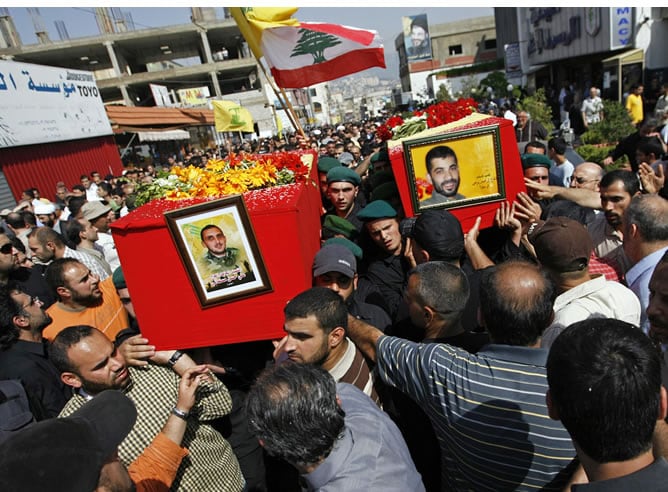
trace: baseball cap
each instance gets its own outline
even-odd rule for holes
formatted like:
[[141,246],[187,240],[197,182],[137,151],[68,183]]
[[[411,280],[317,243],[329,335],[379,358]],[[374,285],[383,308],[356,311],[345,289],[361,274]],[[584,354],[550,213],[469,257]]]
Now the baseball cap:
[[428,252],[432,261],[451,261],[459,259],[464,251],[464,235],[460,224],[458,220],[453,214],[446,210],[425,210],[416,219],[410,235],[422,248]]
[[84,204],[81,209],[83,218],[87,220],[92,221],[104,215],[105,215],[111,211],[111,207],[108,206],[99,201],[91,201]]
[[340,237],[333,237],[326,240],[323,245],[324,246],[332,244],[342,245],[350,250],[358,261],[361,261],[363,258],[363,251],[357,244],[350,240],[346,238]]
[[585,227],[575,220],[565,217],[552,217],[542,224],[536,227],[528,236],[530,242],[534,247],[537,257],[541,264],[555,271],[564,273],[584,270],[588,263],[593,247],[593,242]]
[[347,152],[342,152],[338,159],[342,164],[346,165],[351,163],[354,159],[354,157],[351,153]]
[[327,244],[320,249],[314,258],[312,271],[314,277],[330,272],[338,272],[350,278],[354,277],[357,269],[357,265],[355,257],[351,251],[345,246],[338,244]]
[[96,489],[102,466],[117,449],[134,425],[137,413],[134,403],[120,391],[107,390],[100,393],[68,417],[48,419],[31,425],[12,435],[0,444],[0,490],[41,490],[53,492],[89,492]]

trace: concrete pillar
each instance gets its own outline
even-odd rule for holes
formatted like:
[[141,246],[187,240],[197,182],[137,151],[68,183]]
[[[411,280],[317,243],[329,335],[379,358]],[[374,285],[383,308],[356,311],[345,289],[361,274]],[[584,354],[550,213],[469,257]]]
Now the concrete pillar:
[[[120,68],[119,62],[115,52],[113,48],[113,41],[105,41],[103,44],[106,46],[108,54],[115,72],[116,77],[121,78],[123,74]],[[124,101],[127,106],[134,106],[134,103],[131,99],[128,93],[126,85],[120,82],[119,87]]]
[[213,63],[213,59],[211,50],[207,35],[206,36],[206,31],[202,30],[199,30],[203,49],[206,58],[205,63]]
[[212,83],[214,89],[214,93],[216,97],[221,97],[222,95],[221,89],[219,83],[217,76],[217,72],[213,71],[214,72],[210,72],[210,75]]

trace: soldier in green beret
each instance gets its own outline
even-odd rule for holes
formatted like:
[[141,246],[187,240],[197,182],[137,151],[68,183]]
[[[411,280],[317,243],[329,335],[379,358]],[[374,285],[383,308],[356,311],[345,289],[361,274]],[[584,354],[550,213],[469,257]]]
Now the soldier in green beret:
[[358,232],[362,230],[362,223],[356,216],[362,208],[357,201],[361,179],[359,175],[354,170],[341,166],[331,168],[327,175],[328,188],[327,192],[329,199],[334,209],[330,214],[335,215],[348,221],[353,225]]

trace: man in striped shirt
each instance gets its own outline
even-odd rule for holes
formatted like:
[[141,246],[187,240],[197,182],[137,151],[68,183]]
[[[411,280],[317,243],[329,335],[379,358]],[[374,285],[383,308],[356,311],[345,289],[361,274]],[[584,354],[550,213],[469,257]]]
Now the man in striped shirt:
[[576,465],[575,452],[570,438],[563,426],[549,418],[544,395],[547,389],[546,370],[547,350],[539,349],[542,332],[550,324],[555,293],[554,286],[538,267],[528,263],[511,261],[485,270],[482,275],[480,296],[481,316],[492,342],[475,355],[446,344],[419,344],[388,336],[361,321],[349,318],[348,335],[366,355],[377,362],[378,376],[385,382],[402,390],[421,405],[431,420],[440,443],[441,455],[442,490],[561,490],[568,481]]

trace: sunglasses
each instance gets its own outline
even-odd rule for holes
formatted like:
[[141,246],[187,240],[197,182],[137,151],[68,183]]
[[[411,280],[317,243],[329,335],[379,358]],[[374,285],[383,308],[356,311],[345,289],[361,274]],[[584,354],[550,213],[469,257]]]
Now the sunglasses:
[[14,248],[13,244],[10,242],[0,246],[0,253],[7,255],[12,253]]

